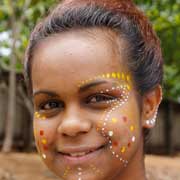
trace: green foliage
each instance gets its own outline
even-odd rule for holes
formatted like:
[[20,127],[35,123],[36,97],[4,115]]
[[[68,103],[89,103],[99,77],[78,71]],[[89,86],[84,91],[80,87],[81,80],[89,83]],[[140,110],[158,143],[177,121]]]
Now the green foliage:
[[[3,32],[8,32],[9,36],[8,38],[3,41],[0,40],[0,49],[4,48],[8,48],[11,49],[12,36],[12,24],[13,22],[16,27],[18,27],[19,32],[18,36],[18,40],[16,44],[16,50],[15,54],[17,59],[16,68],[17,73],[21,73],[23,68],[22,67],[22,63],[21,63],[24,57],[24,53],[25,49],[27,46],[30,33],[37,21],[41,18],[46,14],[48,13],[49,9],[49,7],[51,7],[55,4],[56,0],[41,1],[37,0],[1,0],[0,5],[0,34]],[[6,56],[0,57],[0,69],[8,70],[9,68],[10,55]],[[16,21],[14,22],[11,21],[13,15]]]
[[164,95],[166,99],[172,100],[177,102],[179,101],[180,103],[180,0],[151,0],[147,1],[143,0],[136,0],[136,3],[145,11],[147,15],[150,19],[157,33],[161,40],[162,49],[165,62],[164,71]]
[[[159,36],[161,40],[164,57],[165,63],[164,70],[165,74],[164,79],[164,92],[165,98],[176,101],[180,98],[180,35],[180,0],[135,0],[139,7],[143,9],[153,24],[154,28]],[[30,0],[12,0],[13,4],[13,10],[15,14],[16,22],[16,26],[20,27],[20,34],[18,38],[17,49],[16,55],[18,60],[17,63],[17,71],[22,71],[21,61],[24,55],[24,51],[28,43],[28,39],[30,32],[33,28],[36,22],[43,16],[48,13],[48,9],[55,4],[56,0],[45,0],[47,1],[32,0],[28,7],[24,11],[24,4]],[[1,0],[0,5],[0,32],[9,32],[10,37],[11,39],[11,18],[13,13],[10,7],[10,0]],[[9,65],[9,56],[4,57],[0,58],[0,68],[5,67],[1,64]],[[11,48],[10,43],[6,41],[0,41],[0,47],[7,47]],[[24,23],[20,20],[23,15],[24,19]]]

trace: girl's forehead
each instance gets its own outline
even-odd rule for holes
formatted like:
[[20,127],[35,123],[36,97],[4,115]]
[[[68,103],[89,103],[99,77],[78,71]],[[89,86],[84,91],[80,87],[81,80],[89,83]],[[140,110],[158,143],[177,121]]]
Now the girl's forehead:
[[[60,82],[63,80],[71,82],[78,82],[100,74],[106,73],[119,72],[127,72],[128,70],[125,63],[126,61],[126,57],[121,49],[117,54],[113,49],[112,45],[109,41],[101,40],[103,38],[99,38],[102,34],[98,30],[96,35],[98,38],[93,38],[87,35],[81,34],[81,32],[67,33],[58,34],[58,35],[50,37],[42,41],[37,47],[34,53],[32,68],[32,79],[34,84],[38,80],[48,82],[48,79],[55,79],[59,78]],[[121,47],[126,47],[122,40],[121,45]]]

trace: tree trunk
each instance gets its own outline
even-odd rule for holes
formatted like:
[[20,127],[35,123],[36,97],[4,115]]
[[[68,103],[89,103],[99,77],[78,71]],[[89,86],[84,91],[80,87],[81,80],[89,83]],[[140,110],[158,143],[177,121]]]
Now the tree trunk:
[[8,109],[6,123],[5,134],[5,138],[2,149],[2,152],[6,152],[4,153],[10,152],[13,144],[14,126],[16,106],[16,70],[15,72],[16,66],[16,57],[15,52],[16,48],[17,36],[17,30],[16,23],[14,15],[13,14],[11,19],[12,31],[12,39],[11,58],[10,65],[9,80],[8,99]]
[[[5,138],[2,149],[3,152],[10,152],[13,144],[14,126],[15,122],[16,110],[16,63],[17,59],[16,54],[16,45],[18,38],[20,34],[20,27],[18,24],[19,21],[19,25],[20,24],[24,22],[26,16],[23,13],[17,22],[15,11],[14,13],[14,5],[12,0],[9,0],[8,3],[11,15],[10,18],[11,16],[10,22],[11,20],[12,38],[11,57],[10,66],[9,77],[9,81],[8,100],[8,109],[6,123],[5,134]],[[23,10],[21,10],[25,12],[28,8],[31,2],[31,0],[25,0]]]

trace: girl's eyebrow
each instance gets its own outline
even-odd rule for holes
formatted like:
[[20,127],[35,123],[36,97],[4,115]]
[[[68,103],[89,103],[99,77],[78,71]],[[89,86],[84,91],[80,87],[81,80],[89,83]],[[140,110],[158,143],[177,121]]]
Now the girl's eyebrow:
[[97,81],[86,84],[80,87],[79,92],[82,92],[87,90],[91,88],[92,87],[96,86],[107,83],[109,82],[104,80],[102,81]]
[[51,91],[45,90],[38,90],[40,91],[36,91],[33,93],[33,97],[34,97],[40,94],[45,94],[51,97],[56,97],[59,95],[56,93]]

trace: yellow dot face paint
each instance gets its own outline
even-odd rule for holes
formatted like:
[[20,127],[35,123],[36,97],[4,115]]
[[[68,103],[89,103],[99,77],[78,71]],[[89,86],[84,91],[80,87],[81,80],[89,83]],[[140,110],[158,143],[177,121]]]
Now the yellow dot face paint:
[[125,80],[125,76],[123,72],[122,75],[122,80]]
[[96,173],[100,175],[104,175],[103,174],[95,165],[91,164],[90,165],[89,167],[93,170],[93,173]]
[[71,168],[68,166],[67,166],[63,174],[63,178],[66,178]]
[[44,120],[47,118],[44,116],[42,116],[41,119]]
[[37,113],[36,118],[40,118],[40,114],[38,114]]
[[107,73],[93,77],[94,78],[90,78],[87,80],[81,81],[78,85],[78,87],[80,87],[94,80],[101,78],[105,78],[110,79],[108,78],[116,79],[120,81],[120,80],[122,81],[126,81],[126,84],[127,82],[130,86],[131,82],[131,78],[130,75],[123,72],[113,72],[111,73]]
[[41,113],[35,112],[34,114],[35,118],[42,120],[45,120],[46,118],[46,116],[39,114]]
[[121,77],[120,73],[117,73],[117,78],[120,79]]
[[134,131],[135,129],[135,128],[132,124],[130,127],[130,131]]
[[44,137],[42,140],[42,144],[45,145],[47,144],[47,141]]
[[125,153],[126,149],[127,148],[123,146],[120,151],[121,153]]
[[110,73],[106,74],[106,78],[110,78],[110,74],[108,74]]
[[116,73],[112,73],[112,78],[116,78]]
[[112,118],[112,123],[116,123],[117,121],[117,119],[116,118]]
[[126,78],[129,83],[130,81],[130,75],[127,75]]

